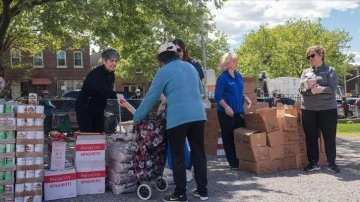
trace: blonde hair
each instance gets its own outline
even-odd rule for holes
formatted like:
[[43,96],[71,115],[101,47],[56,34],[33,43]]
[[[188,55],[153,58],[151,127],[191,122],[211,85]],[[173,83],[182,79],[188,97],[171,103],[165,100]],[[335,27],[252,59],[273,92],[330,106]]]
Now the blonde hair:
[[228,52],[226,53],[221,57],[219,65],[219,70],[222,71],[227,71],[227,64],[230,62],[227,60],[232,59],[237,59],[237,55],[236,54],[231,52]]
[[322,58],[322,62],[324,62],[326,53],[325,49],[320,45],[314,45],[316,46],[312,46],[308,48],[306,52],[305,57],[307,57],[310,51],[312,51],[321,56]]

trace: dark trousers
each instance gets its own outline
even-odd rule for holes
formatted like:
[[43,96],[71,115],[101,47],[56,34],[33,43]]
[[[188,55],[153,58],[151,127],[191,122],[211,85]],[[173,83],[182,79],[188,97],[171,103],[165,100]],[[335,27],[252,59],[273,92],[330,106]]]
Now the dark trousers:
[[239,165],[237,157],[236,159],[236,154],[234,140],[234,129],[241,127],[245,127],[245,123],[243,119],[239,114],[235,115],[232,117],[228,116],[225,112],[217,111],[217,114],[220,126],[222,138],[223,145],[227,160],[230,166],[230,167],[237,168]]
[[49,132],[53,129],[52,128],[53,120],[52,122],[53,116],[51,115],[47,115],[44,119],[44,131],[45,137],[47,137]]
[[76,113],[77,122],[80,130],[80,132],[97,132],[101,133],[104,132],[104,123],[105,121],[104,112],[92,112],[90,113],[86,111],[78,110]]
[[204,144],[204,137],[205,121],[196,121],[194,122],[189,122],[167,130],[167,136],[169,140],[170,147],[172,159],[172,166],[174,182],[176,186],[174,193],[176,195],[181,195],[186,194],[186,173],[184,151],[185,142],[185,138],[187,137],[190,145],[191,153],[192,164],[194,168],[194,178],[197,185],[197,190],[201,193],[207,193],[207,161],[205,153]]
[[306,139],[307,155],[308,161],[311,163],[318,163],[319,159],[319,147],[318,143],[319,133],[321,131],[324,141],[325,145],[325,149],[327,160],[330,165],[335,164],[336,154],[336,139],[337,117],[337,109],[331,109],[329,110],[314,111],[310,110],[302,110],[302,121],[303,127],[305,134]]

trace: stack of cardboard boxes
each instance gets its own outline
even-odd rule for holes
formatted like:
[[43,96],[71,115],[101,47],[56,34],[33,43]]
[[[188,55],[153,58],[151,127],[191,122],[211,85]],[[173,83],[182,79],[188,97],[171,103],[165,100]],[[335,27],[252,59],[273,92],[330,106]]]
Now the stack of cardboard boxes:
[[42,201],[43,187],[43,171],[44,163],[43,159],[44,137],[43,125],[44,115],[44,107],[39,105],[35,105],[37,102],[37,98],[36,94],[29,94],[29,105],[21,105],[17,106],[16,130],[16,163],[15,194],[14,192],[15,201]]
[[[266,108],[256,109],[257,113],[247,114],[243,115],[246,124],[246,128],[241,128],[234,130],[236,149],[236,153],[239,160],[239,169],[245,171],[253,172],[257,174],[265,174],[285,170],[305,167],[307,163],[305,137],[304,132],[301,125],[299,109],[280,106],[275,108]],[[320,165],[324,165],[326,162],[324,151],[324,142],[319,138],[320,156]]]

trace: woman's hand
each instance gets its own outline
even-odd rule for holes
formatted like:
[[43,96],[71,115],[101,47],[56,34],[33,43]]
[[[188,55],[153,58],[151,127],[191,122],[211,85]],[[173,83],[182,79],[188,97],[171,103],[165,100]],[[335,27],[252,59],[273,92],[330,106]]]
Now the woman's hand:
[[251,104],[251,100],[246,96],[245,95],[245,100],[247,104],[247,108],[250,108],[252,103]]
[[231,107],[229,106],[228,105],[225,109],[226,114],[231,117],[233,117],[234,113]]

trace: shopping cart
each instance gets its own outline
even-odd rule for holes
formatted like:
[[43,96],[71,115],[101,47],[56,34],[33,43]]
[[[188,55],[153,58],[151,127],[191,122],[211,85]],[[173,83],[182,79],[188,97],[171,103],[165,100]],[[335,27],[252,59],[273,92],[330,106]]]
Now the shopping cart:
[[157,190],[162,192],[167,190],[168,186],[168,182],[163,178],[163,173],[166,161],[166,144],[165,127],[166,125],[164,116],[163,114],[152,118],[148,118],[135,125],[134,130],[136,137],[136,142],[138,145],[137,149],[134,153],[132,158],[131,165],[129,172],[130,177],[129,182],[133,182],[136,181],[138,186],[137,191],[138,197],[143,200],[147,200],[151,198],[152,194],[152,190],[150,184],[151,181],[155,180],[155,187]]

